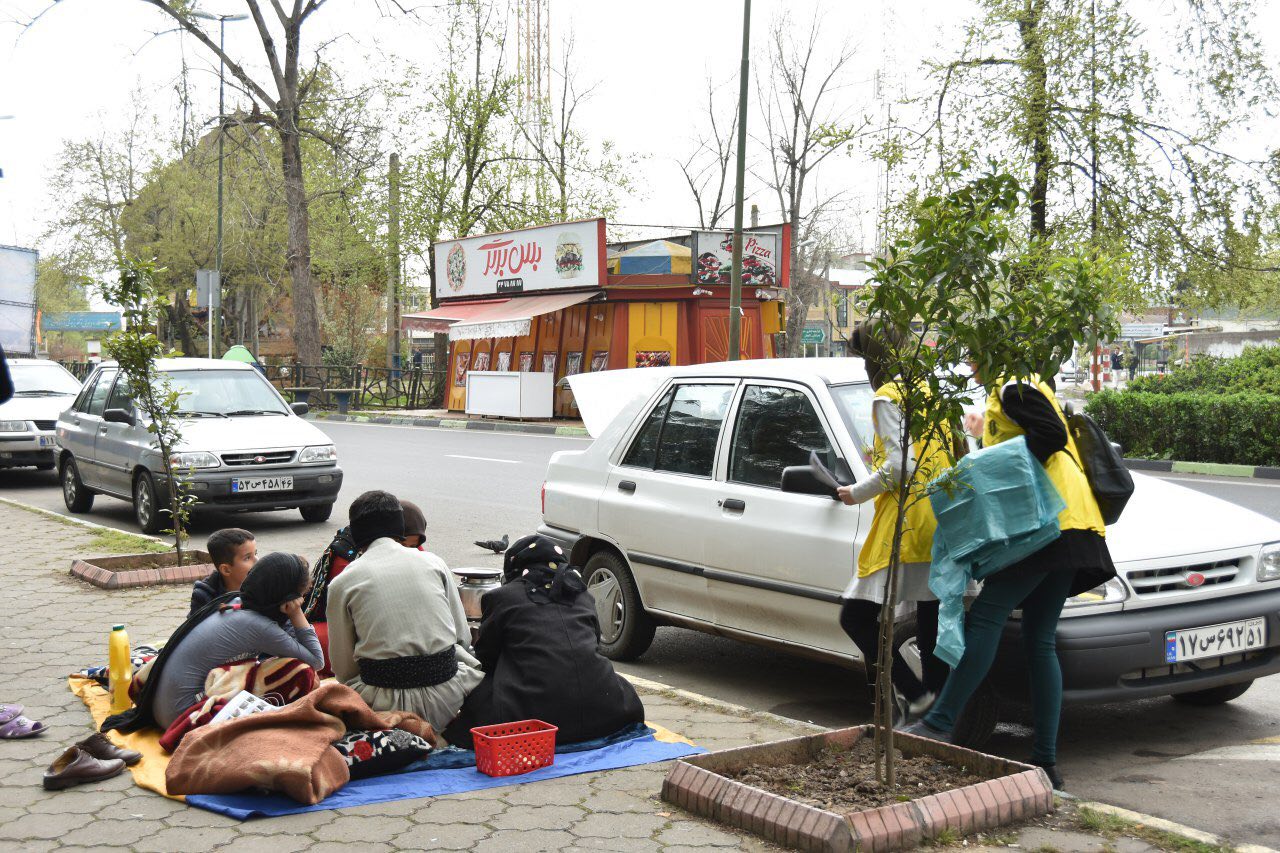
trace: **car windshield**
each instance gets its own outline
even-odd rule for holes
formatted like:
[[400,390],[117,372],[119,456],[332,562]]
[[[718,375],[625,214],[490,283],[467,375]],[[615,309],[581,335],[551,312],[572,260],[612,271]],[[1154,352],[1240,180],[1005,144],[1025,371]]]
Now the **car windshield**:
[[188,370],[169,372],[174,390],[180,394],[179,411],[188,415],[226,416],[244,414],[263,414],[286,415],[288,411],[269,383],[255,370]]
[[863,382],[830,386],[830,390],[842,418],[856,442],[866,464],[870,465],[874,430],[872,422],[872,401],[874,395],[869,383]]
[[57,364],[24,364],[10,362],[10,371],[16,395],[29,396],[51,396],[60,395],[73,396],[79,393],[82,385],[69,371]]

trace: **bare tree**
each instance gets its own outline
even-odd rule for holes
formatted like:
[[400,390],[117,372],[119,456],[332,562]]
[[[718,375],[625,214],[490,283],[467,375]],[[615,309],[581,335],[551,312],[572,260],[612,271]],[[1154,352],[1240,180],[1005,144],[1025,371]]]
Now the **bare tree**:
[[731,110],[723,110],[716,100],[718,87],[708,78],[706,98],[706,123],[694,140],[694,150],[683,160],[677,162],[697,206],[700,227],[713,229],[733,210],[733,170],[735,161],[738,108],[735,100],[727,124],[724,115]]
[[786,12],[774,21],[768,38],[769,71],[767,80],[757,80],[758,100],[762,110],[766,146],[769,152],[767,172],[757,176],[775,195],[781,215],[793,228],[790,263],[791,285],[788,295],[787,356],[800,354],[802,332],[808,310],[825,288],[816,272],[826,250],[819,240],[823,217],[830,217],[840,205],[842,192],[820,197],[816,190],[814,173],[824,161],[870,126],[866,118],[852,123],[847,109],[840,109],[834,103],[843,83],[843,75],[855,52],[846,39],[830,57],[824,56],[820,23],[815,15],[802,41],[796,40],[792,20]]

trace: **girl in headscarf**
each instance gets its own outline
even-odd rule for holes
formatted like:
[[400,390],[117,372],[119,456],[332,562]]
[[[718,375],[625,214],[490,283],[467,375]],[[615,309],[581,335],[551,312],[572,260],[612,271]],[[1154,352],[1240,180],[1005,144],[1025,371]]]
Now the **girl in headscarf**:
[[[879,658],[879,619],[888,588],[887,578],[898,504],[899,483],[903,474],[915,482],[927,482],[953,463],[939,441],[905,436],[900,402],[903,392],[893,360],[903,344],[900,336],[874,319],[858,323],[848,342],[849,355],[863,358],[875,396],[871,407],[874,430],[873,472],[866,480],[838,489],[838,497],[849,506],[874,499],[874,516],[871,529],[859,553],[854,575],[843,593],[840,625],[861,652],[869,682],[873,683]],[[917,716],[927,711],[947,679],[948,667],[931,653],[936,643],[939,605],[928,585],[932,543],[936,522],[928,500],[918,495],[907,510],[896,582],[899,601],[916,603],[917,639],[924,679],[917,678],[897,649],[892,659],[892,679],[901,716]]]
[[302,611],[302,600],[311,582],[306,561],[294,554],[272,553],[260,559],[245,579],[240,590],[219,596],[191,616],[173,635],[154,662],[133,710],[104,720],[102,731],[117,729],[127,733],[152,724],[165,729],[201,698],[209,671],[228,662],[266,656],[295,658],[317,669],[323,664],[323,655],[315,633]]
[[546,536],[530,535],[517,540],[507,551],[504,562],[504,585],[481,598],[482,622],[474,650],[486,673],[480,685],[469,695],[459,715],[442,733],[450,745],[472,747],[470,728],[533,718],[558,726],[557,743],[577,743],[607,736],[644,720],[644,707],[632,686],[616,674],[610,662],[597,652],[600,630],[594,601],[578,569],[569,565],[565,551]]

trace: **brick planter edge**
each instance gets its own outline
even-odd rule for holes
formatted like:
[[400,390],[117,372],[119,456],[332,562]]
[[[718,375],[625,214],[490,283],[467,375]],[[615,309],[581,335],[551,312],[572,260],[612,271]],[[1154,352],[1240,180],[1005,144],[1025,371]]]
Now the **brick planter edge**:
[[99,588],[111,590],[162,584],[189,584],[208,576],[214,569],[210,555],[201,551],[189,551],[185,553],[196,556],[201,562],[178,566],[158,566],[150,568],[115,568],[126,561],[140,557],[163,557],[169,555],[135,555],[73,560],[70,571],[71,575]]

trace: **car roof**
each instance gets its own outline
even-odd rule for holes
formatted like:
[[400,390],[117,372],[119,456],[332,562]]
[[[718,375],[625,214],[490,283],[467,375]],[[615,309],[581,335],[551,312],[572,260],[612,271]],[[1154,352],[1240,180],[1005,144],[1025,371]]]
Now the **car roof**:
[[47,359],[28,358],[8,356],[7,360],[10,367],[17,367],[27,365],[52,365],[61,366],[55,361]]
[[[182,358],[162,358],[156,360],[156,368],[161,371],[166,372],[198,370],[256,370],[253,365],[241,362],[220,359],[180,357]],[[118,367],[118,363],[112,360],[101,362],[101,367]]]
[[676,377],[719,377],[804,380],[819,380],[826,384],[841,384],[869,381],[863,359],[852,357],[817,357],[813,358],[782,358],[743,360],[732,362],[719,362],[670,367],[668,375]]

